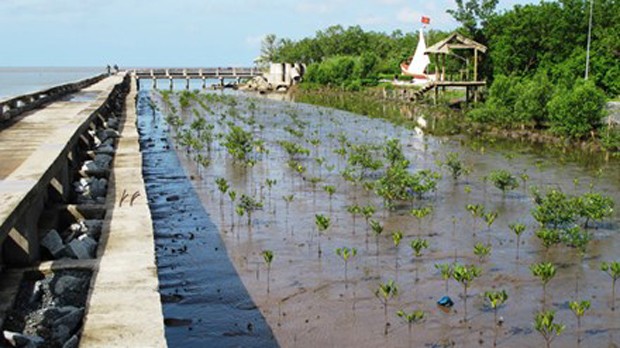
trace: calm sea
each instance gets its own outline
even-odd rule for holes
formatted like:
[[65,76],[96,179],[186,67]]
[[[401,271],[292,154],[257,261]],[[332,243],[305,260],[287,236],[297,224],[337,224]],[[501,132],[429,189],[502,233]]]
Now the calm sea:
[[0,100],[15,96],[32,92],[54,86],[93,76],[105,72],[105,67],[0,67]]

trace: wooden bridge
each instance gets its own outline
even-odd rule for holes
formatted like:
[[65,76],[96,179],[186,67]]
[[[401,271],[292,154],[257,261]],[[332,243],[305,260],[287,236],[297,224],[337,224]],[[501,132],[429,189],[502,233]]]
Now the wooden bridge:
[[187,90],[191,79],[196,79],[202,80],[202,87],[206,88],[206,80],[212,79],[216,79],[220,81],[220,85],[224,86],[225,80],[235,80],[237,83],[245,79],[250,79],[258,76],[262,76],[262,72],[258,68],[252,67],[218,67],[214,68],[146,68],[134,70],[132,74],[136,79],[139,88],[141,79],[148,79],[152,80],[154,88],[157,88],[157,80],[168,80],[171,90],[174,86],[174,80],[185,80]]

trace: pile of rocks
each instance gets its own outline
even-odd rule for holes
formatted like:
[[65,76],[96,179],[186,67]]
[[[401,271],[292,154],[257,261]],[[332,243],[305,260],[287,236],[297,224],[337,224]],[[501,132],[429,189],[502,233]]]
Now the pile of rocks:
[[101,234],[103,220],[84,220],[73,224],[65,231],[61,233],[53,229],[47,232],[41,241],[42,248],[48,252],[54,260],[66,258],[75,259],[90,259],[95,258],[99,238]]
[[82,324],[85,303],[89,285],[91,273],[86,271],[64,271],[59,273],[49,275],[40,280],[26,282],[26,286],[22,286],[15,305],[7,317],[3,332],[4,346],[15,347],[41,348],[54,347],[71,348],[79,346],[79,330]]
[[72,184],[77,195],[77,204],[104,204],[108,182],[106,178],[109,174],[110,168],[115,152],[115,140],[120,136],[118,131],[119,123],[118,117],[111,116],[105,123],[103,129],[89,131],[89,133],[94,140],[94,148],[89,153],[92,159],[87,160],[83,162],[80,168],[79,173],[82,177],[77,181]]

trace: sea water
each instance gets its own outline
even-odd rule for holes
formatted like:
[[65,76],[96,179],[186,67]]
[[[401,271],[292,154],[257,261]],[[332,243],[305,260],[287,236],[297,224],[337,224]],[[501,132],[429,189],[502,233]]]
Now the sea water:
[[90,77],[106,72],[106,67],[0,67],[0,100],[36,91]]

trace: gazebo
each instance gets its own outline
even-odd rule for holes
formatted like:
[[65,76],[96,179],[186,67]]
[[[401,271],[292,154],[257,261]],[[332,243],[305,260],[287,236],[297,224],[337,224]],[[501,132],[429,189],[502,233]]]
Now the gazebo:
[[[445,89],[445,87],[466,87],[466,97],[468,102],[473,93],[473,97],[477,102],[478,96],[478,88],[486,85],[486,81],[479,81],[478,76],[478,68],[480,57],[487,53],[487,47],[459,33],[454,32],[447,38],[436,43],[425,50],[425,54],[429,55],[435,66],[435,81],[419,91],[421,95],[434,88],[436,102],[439,88]],[[465,69],[462,69],[459,77],[455,80],[450,80],[446,75],[446,61],[449,56],[457,58],[465,63]],[[470,60],[472,57],[466,58],[456,53],[462,50],[469,50],[473,51],[473,78],[470,80]]]

